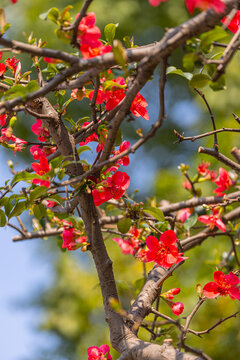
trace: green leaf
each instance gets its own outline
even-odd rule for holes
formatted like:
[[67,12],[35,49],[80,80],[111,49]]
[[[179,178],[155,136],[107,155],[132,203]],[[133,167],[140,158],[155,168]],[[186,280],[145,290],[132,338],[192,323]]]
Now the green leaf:
[[79,156],[82,152],[87,151],[91,151],[92,152],[91,148],[89,146],[83,145],[85,146],[80,146],[77,150]]
[[35,80],[33,80],[29,82],[26,87],[26,90],[28,94],[37,90],[40,88],[38,82]]
[[119,24],[116,24],[110,23],[105,26],[104,31],[105,37],[108,43],[111,44],[112,44],[113,41],[115,37],[116,29],[117,28]]
[[50,20],[58,25],[59,25],[59,21],[60,13],[58,9],[59,8],[54,7],[50,9],[49,10],[47,14],[47,18],[50,19]]
[[120,127],[117,132],[114,145],[116,146],[120,146],[122,142],[122,133]]
[[58,204],[62,204],[63,202],[63,201],[62,197],[58,194],[53,194],[55,195],[52,195],[48,197],[47,196],[47,200],[49,200],[57,202]]
[[153,216],[159,221],[164,221],[165,219],[163,212],[158,208],[149,206],[144,206],[143,211]]
[[189,83],[190,86],[198,88],[201,88],[207,85],[208,85],[209,81],[211,80],[209,76],[205,74],[197,74],[193,76]]
[[31,203],[36,199],[40,197],[44,194],[47,194],[47,188],[43,186],[37,186],[35,189],[30,192],[30,201]]
[[22,181],[26,181],[31,180],[35,178],[37,178],[39,177],[35,174],[30,174],[29,172],[23,171],[25,172],[21,172],[15,175],[12,180],[10,186],[11,186],[16,182]]
[[13,217],[21,215],[23,211],[27,210],[28,206],[28,202],[26,201],[21,201],[23,202],[18,202],[11,212],[8,217],[9,219]]
[[211,80],[209,84],[210,86],[214,91],[225,90],[226,88],[225,76],[224,74],[220,76],[218,80],[214,82],[212,81]]
[[35,205],[33,208],[33,212],[35,217],[39,220],[46,216],[47,212],[47,211],[44,205],[40,204],[39,205]]
[[187,230],[188,230],[195,225],[198,219],[198,214],[196,213],[192,213],[190,217],[185,221],[184,226]]
[[114,58],[117,64],[119,64],[123,69],[125,72],[127,59],[124,49],[124,48],[120,40],[114,40],[113,43],[113,52]]
[[131,226],[131,219],[129,218],[123,217],[125,218],[120,219],[117,224],[117,227],[120,232],[124,234],[128,232]]
[[187,71],[192,72],[195,66],[195,62],[197,62],[199,60],[197,54],[194,52],[190,53],[188,53],[184,55],[182,62],[183,62],[183,66]]
[[69,10],[74,8],[73,7],[72,5],[71,5],[69,5],[65,7],[61,14],[61,23],[64,23],[64,21],[69,21],[71,20],[71,16]]
[[0,227],[4,227],[6,224],[6,218],[5,214],[3,210],[0,210]]
[[220,27],[221,26],[216,26],[214,29],[209,31],[210,32],[203,33],[200,37],[201,42],[200,44],[200,48],[202,52],[208,53],[211,49],[213,41],[219,41],[224,39],[228,36],[227,32]]
[[184,72],[180,69],[175,68],[177,67],[171,66],[169,68],[168,66],[166,73],[167,75],[172,74],[176,74],[181,76],[187,79],[187,80],[191,80],[193,76],[192,74],[187,72]]

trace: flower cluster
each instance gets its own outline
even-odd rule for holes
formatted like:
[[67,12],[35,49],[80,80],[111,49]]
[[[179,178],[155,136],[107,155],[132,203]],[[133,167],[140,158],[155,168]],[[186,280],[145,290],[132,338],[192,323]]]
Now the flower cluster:
[[[30,151],[32,155],[34,160],[38,160],[40,162],[38,163],[31,163],[32,168],[36,173],[37,175],[42,176],[46,175],[51,169],[48,162],[47,157],[49,155],[55,152],[57,147],[53,146],[54,147],[48,146],[44,146],[40,147],[39,145],[35,145],[30,148]],[[49,131],[44,127],[41,120],[40,119],[36,119],[36,123],[32,125],[31,129],[34,134],[38,136],[37,137],[41,142],[45,142],[49,139],[50,135]],[[49,187],[50,184],[49,177],[47,179],[43,178],[44,179],[37,178],[33,179],[33,184],[38,184],[42,186]]]
[[[95,25],[96,21],[96,17],[94,12],[89,12],[86,16],[82,18],[78,27],[78,35],[77,37],[80,42],[80,50],[84,58],[90,58],[107,53],[112,51],[112,47],[109,45],[103,45],[101,41],[99,40],[101,36],[101,32],[99,28]],[[78,13],[77,17],[80,15]]]
[[116,171],[113,175],[108,177],[104,180],[101,182],[97,184],[95,189],[93,189],[92,193],[95,205],[99,206],[103,203],[113,198],[114,199],[120,199],[130,184],[130,177],[124,172]]
[[184,309],[184,305],[180,302],[174,303],[173,301],[169,301],[173,299],[175,295],[179,294],[180,290],[181,292],[180,288],[174,288],[172,289],[171,289],[166,292],[161,294],[161,298],[171,307],[173,314],[174,314],[178,316],[182,313]]
[[[22,151],[27,143],[28,142],[24,140],[17,137],[13,134],[13,129],[10,127],[6,128],[1,128],[0,144],[14,151]],[[4,114],[1,120],[3,125],[4,123],[5,125],[6,118],[6,114]]]
[[[10,70],[15,74],[17,69],[17,65],[20,60],[21,59],[17,59],[13,56],[12,58],[7,58],[5,61],[5,65],[4,62],[0,62],[0,76],[4,76],[3,75],[8,69]],[[0,61],[2,57],[2,52],[0,52]]]
[[110,354],[110,349],[108,345],[104,344],[99,347],[95,346],[89,347],[87,350],[88,360],[112,360],[112,356]]

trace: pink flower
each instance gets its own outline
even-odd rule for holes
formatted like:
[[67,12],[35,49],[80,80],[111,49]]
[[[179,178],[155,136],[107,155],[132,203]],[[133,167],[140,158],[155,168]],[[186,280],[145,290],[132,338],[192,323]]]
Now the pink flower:
[[191,183],[187,180],[185,179],[182,185],[184,189],[185,188],[187,190],[191,190],[192,186],[191,188]]
[[110,354],[110,350],[109,346],[104,344],[99,347],[95,346],[89,347],[87,350],[88,360],[102,360],[106,359],[108,360],[112,360],[112,356]]
[[199,216],[198,220],[203,223],[207,225],[211,230],[216,226],[217,227],[224,232],[226,231],[226,226],[222,221],[220,217],[219,212],[217,209],[213,209],[213,214],[211,215],[205,215]]
[[215,298],[220,295],[223,296],[229,295],[232,299],[236,299],[240,301],[240,292],[239,287],[236,287],[237,284],[239,284],[239,279],[236,275],[231,272],[227,275],[220,271],[216,271],[213,276],[214,280],[214,282],[210,282],[205,285],[203,289],[203,295],[208,298]]
[[177,219],[181,221],[183,223],[190,217],[193,212],[193,209],[187,208],[186,209],[182,209],[178,211],[177,215]]
[[220,13],[224,12],[225,8],[225,4],[220,0],[185,0],[186,6],[189,12],[192,14],[196,8],[203,10],[212,9],[216,12],[219,13]]
[[153,261],[164,268],[170,268],[173,264],[178,263],[188,258],[181,257],[182,253],[179,253],[176,246],[177,240],[176,234],[171,230],[166,230],[160,237],[160,244],[156,237],[152,236],[148,236],[146,240],[146,244],[149,249],[146,254],[148,262]]
[[238,31],[240,24],[240,10],[238,10],[230,22],[231,23],[227,23],[230,21],[226,18],[228,17],[224,17],[221,21],[225,24],[228,24],[227,27],[231,32],[236,33]]
[[210,165],[210,162],[208,162],[200,161],[202,162],[198,165],[197,170],[200,175],[205,176],[207,175],[208,171],[209,170],[207,170]]
[[234,185],[227,170],[223,169],[225,168],[220,167],[219,170],[219,174],[218,178],[214,181],[217,186],[218,184],[218,186],[213,192],[217,194],[217,196],[222,196],[226,194],[223,191],[227,190],[232,186]]
[[169,0],[149,0],[149,3],[151,6],[158,7],[156,6],[160,5],[160,3],[168,1]]
[[134,226],[129,230],[129,234],[133,235],[128,238],[123,238],[125,239],[119,238],[113,238],[113,242],[114,241],[119,245],[121,249],[123,254],[129,254],[134,255],[140,248],[139,243],[140,243],[139,239],[138,239],[141,233],[141,230],[139,230]]

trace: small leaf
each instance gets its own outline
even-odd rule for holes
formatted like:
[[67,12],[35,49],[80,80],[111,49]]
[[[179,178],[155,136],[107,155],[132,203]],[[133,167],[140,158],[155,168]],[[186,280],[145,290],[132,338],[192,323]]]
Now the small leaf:
[[190,53],[188,53],[184,55],[182,62],[183,62],[183,66],[187,71],[192,72],[195,66],[195,61],[196,63],[199,59],[196,53],[194,52]]
[[3,210],[0,210],[0,227],[4,227],[6,224],[6,218],[5,214]]
[[200,46],[201,51],[205,52],[206,53],[210,51],[212,46],[213,41],[218,41],[222,40],[228,36],[226,31],[219,26],[216,26],[214,29],[202,34],[200,37],[201,41]]
[[50,9],[49,10],[47,16],[48,20],[49,19],[58,25],[59,25],[59,21],[58,20],[60,16],[60,12],[59,12],[58,8],[54,7]]
[[187,230],[188,230],[195,225],[198,219],[198,214],[196,213],[192,213],[190,217],[185,221],[184,226]]
[[124,234],[128,232],[131,226],[131,219],[129,218],[123,217],[125,218],[120,219],[117,224],[118,230],[122,233]]
[[31,180],[35,178],[37,178],[39,177],[35,174],[30,174],[29,172],[23,171],[25,172],[21,172],[15,175],[12,180],[10,186],[11,186],[16,182],[22,181],[26,181]]
[[39,205],[35,205],[33,208],[33,212],[35,217],[39,220],[46,216],[47,211],[44,205],[40,204]]
[[113,41],[115,37],[116,29],[118,26],[118,24],[117,24],[110,23],[105,26],[104,31],[105,37],[108,43],[112,44]]
[[166,73],[167,75],[172,74],[176,74],[181,76],[187,79],[187,80],[191,80],[193,76],[192,74],[187,72],[184,72],[180,69],[175,68],[177,67],[171,66],[169,68],[168,66]]
[[208,85],[209,81],[211,80],[209,76],[205,74],[197,74],[193,76],[189,83],[190,86],[198,88],[201,88],[207,85]]
[[36,199],[41,197],[42,195],[47,193],[47,188],[43,186],[37,186],[35,189],[30,192],[30,201],[31,203]]
[[83,145],[85,146],[80,146],[77,150],[79,156],[82,152],[88,151],[91,151],[92,152],[91,148],[89,146]]
[[146,206],[144,206],[143,211],[153,216],[159,221],[161,221],[161,222],[165,220],[163,212],[158,208],[154,207]]
[[114,40],[113,43],[113,53],[115,61],[121,66],[122,66],[123,70],[125,71],[126,68],[127,56],[126,56],[124,48],[120,40]]
[[28,206],[27,207],[28,203],[27,201],[21,201],[23,202],[18,202],[11,212],[8,217],[9,219],[13,217],[21,215],[23,211],[27,210]]
[[7,23],[6,22],[5,12],[3,8],[0,8],[0,28],[1,32],[3,31],[5,26],[6,26]]
[[226,89],[226,85],[225,78],[224,74],[220,76],[218,80],[214,82],[212,81],[211,80],[209,84],[211,88],[215,91],[224,90]]

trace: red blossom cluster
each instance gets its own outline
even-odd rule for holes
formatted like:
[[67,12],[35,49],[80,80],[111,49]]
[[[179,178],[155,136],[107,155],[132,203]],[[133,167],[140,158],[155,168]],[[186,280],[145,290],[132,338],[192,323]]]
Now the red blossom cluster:
[[[95,25],[96,21],[96,16],[94,12],[89,12],[86,16],[82,18],[78,27],[78,35],[77,37],[80,42],[80,50],[84,58],[90,58],[107,53],[112,51],[112,47],[109,45],[105,45],[99,40],[101,36],[101,32],[99,28]],[[77,13],[77,18],[79,15]]]
[[236,299],[240,301],[240,291],[239,287],[235,286],[239,284],[239,279],[236,275],[231,272],[227,275],[226,275],[221,271],[216,271],[213,276],[214,280],[214,282],[210,282],[205,285],[203,289],[203,295],[208,298],[215,298],[220,295],[221,296],[225,296],[229,295],[232,299]]
[[111,176],[109,176],[104,180],[97,184],[95,189],[93,189],[92,193],[95,205],[99,206],[103,203],[113,198],[117,200],[121,198],[127,188],[129,187],[130,183],[130,178],[125,172],[117,171]]
[[78,249],[81,245],[81,247],[84,245],[88,245],[87,240],[88,239],[87,236],[84,236],[80,235],[78,231],[72,227],[69,227],[65,228],[62,234],[63,241],[62,248],[66,248],[71,251],[74,250]]
[[[3,75],[8,69],[10,70],[15,74],[17,69],[17,65],[20,60],[21,59],[17,59],[13,56],[12,58],[7,58],[5,61],[5,65],[4,62],[0,62],[0,76],[4,76]],[[0,61],[1,59],[3,54],[4,53],[0,52]]]
[[108,345],[104,344],[99,347],[95,346],[89,347],[87,350],[88,360],[112,360],[112,356],[110,354],[110,349]]
[[[10,127],[6,128],[2,128],[1,130],[0,143],[1,144],[7,147],[15,152],[18,151],[22,151],[27,143],[28,142],[24,140],[17,137],[13,134],[13,129]],[[4,123],[5,125],[6,117],[2,118],[2,123]],[[5,113],[4,116],[6,115]]]
[[180,290],[181,292],[180,288],[174,288],[172,289],[171,289],[166,292],[161,294],[161,298],[171,307],[173,313],[178,316],[182,313],[184,309],[184,305],[180,302],[174,303],[173,301],[169,301],[173,299],[175,295],[179,294]]
[[[30,151],[32,155],[34,160],[39,160],[39,163],[31,163],[32,168],[38,175],[42,176],[48,173],[51,169],[48,163],[47,156],[55,152],[57,147],[53,146],[54,147],[48,146],[44,146],[40,147],[39,145],[35,145],[30,148]],[[50,135],[49,131],[44,127],[41,120],[40,119],[36,119],[36,123],[32,125],[31,129],[34,134],[38,136],[37,137],[41,142],[45,142],[49,139]],[[33,184],[38,184],[42,186],[49,187],[50,183],[49,178],[45,179],[41,179],[37,178],[33,180]]]

